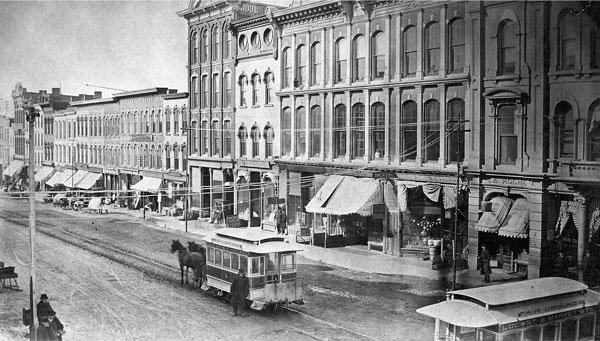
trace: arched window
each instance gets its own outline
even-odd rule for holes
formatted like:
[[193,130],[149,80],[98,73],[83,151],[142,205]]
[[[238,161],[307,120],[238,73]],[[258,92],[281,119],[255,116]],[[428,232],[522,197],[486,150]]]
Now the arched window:
[[202,108],[208,108],[209,103],[208,90],[209,92],[208,85],[208,77],[207,75],[203,75],[201,79],[201,87],[202,95],[201,102]]
[[302,45],[298,46],[296,50],[296,74],[294,87],[303,87],[306,80],[307,58],[307,50],[306,45]]
[[403,37],[404,57],[404,72],[405,76],[413,76],[416,74],[417,64],[417,30],[415,26],[408,26],[404,31]]
[[400,149],[400,155],[402,160],[415,160],[417,155],[417,104],[413,101],[408,101],[403,104],[401,114],[400,137],[401,144]]
[[174,164],[172,169],[179,170],[180,160],[181,157],[180,152],[180,148],[178,144],[175,144],[173,147],[173,161]]
[[311,145],[310,148],[310,156],[319,156],[321,152],[321,130],[322,126],[321,113],[320,106],[313,106],[310,111],[309,122],[310,122],[309,129],[309,133]]
[[506,75],[515,74],[518,58],[518,27],[512,20],[505,20],[500,25],[498,37],[499,37],[499,53],[498,70],[500,75]]
[[192,52],[190,60],[191,64],[196,64],[198,63],[199,45],[198,36],[196,32],[193,32],[191,37],[190,42],[192,46]]
[[149,162],[148,167],[151,168],[155,168],[156,166],[155,150],[155,146],[153,145],[152,145],[149,152]]
[[370,134],[370,159],[382,159],[385,155],[385,107],[383,103],[378,102],[373,104],[371,108],[370,119],[370,124],[369,128]]
[[151,163],[150,160],[150,155],[148,152],[148,147],[146,146],[144,146],[143,153],[143,163],[145,163],[141,166],[148,168],[149,168]]
[[232,103],[232,95],[231,76],[231,72],[225,72],[224,75],[223,79],[225,95],[224,96],[224,106],[227,107],[231,107]]
[[166,127],[165,132],[167,135],[171,134],[171,113],[169,108],[168,107],[165,111],[165,115]]
[[292,70],[293,72],[290,53],[291,49],[288,47],[283,49],[282,56],[282,65],[284,73],[283,76],[283,88],[289,88],[292,84],[293,75]]
[[588,113],[587,136],[587,161],[600,161],[600,99],[596,99],[590,106]]
[[228,58],[230,57],[231,41],[231,36],[230,32],[228,28],[224,28],[222,32],[223,42],[223,59]]
[[267,124],[264,129],[263,135],[265,142],[265,158],[268,158],[273,157],[273,143],[275,135],[274,130],[269,124]]
[[203,43],[200,56],[200,61],[203,63],[207,62],[208,58],[208,50],[209,46],[207,30],[203,30],[202,35],[202,43]]
[[436,100],[430,100],[425,103],[424,108],[423,125],[424,129],[423,152],[424,150],[423,160],[426,162],[438,162],[440,155],[440,129],[439,102]]
[[241,76],[240,79],[240,106],[242,107],[246,107],[247,103],[246,99],[247,93],[246,95],[247,89],[247,77],[243,76]]
[[187,135],[188,121],[188,113],[185,106],[182,106],[181,111],[181,118],[183,133],[182,131],[181,135]]
[[456,18],[451,21],[449,25],[449,64],[451,73],[460,73],[464,72],[465,46],[465,37],[464,20],[461,18]]
[[436,22],[432,22],[427,25],[425,31],[426,58],[426,74],[430,75],[439,73],[440,57],[440,25]]
[[144,115],[145,133],[147,134],[151,132],[150,129],[151,123],[148,116],[148,112],[147,110],[144,114]]
[[339,157],[346,155],[346,108],[344,104],[340,104],[335,107],[335,110],[333,124],[333,157]]
[[306,154],[306,112],[305,107],[299,107],[296,109],[295,122],[295,156],[300,156]]
[[283,109],[281,121],[281,147],[282,151],[281,151],[283,155],[289,155],[291,152],[291,123],[292,115],[291,108],[287,107]]
[[232,147],[233,131],[232,127],[231,122],[230,120],[225,120],[223,123],[223,137],[224,141],[223,148],[223,155],[226,156],[232,156],[232,150],[231,152]]
[[194,76],[194,77],[191,78],[191,84],[190,82],[191,88],[191,107],[193,108],[197,108],[198,106],[199,93],[198,92],[198,78]]
[[220,53],[220,42],[219,31],[217,27],[214,27],[212,33],[212,60],[215,61],[219,59]]
[[212,151],[211,151],[213,156],[220,156],[221,148],[221,132],[220,125],[219,121],[215,120],[212,123],[211,131],[212,139]]
[[446,127],[447,145],[447,156],[446,158],[448,163],[456,163],[464,160],[465,141],[464,124],[465,104],[464,100],[456,98],[449,101],[447,105],[447,123]]
[[252,149],[252,157],[258,157],[259,155],[259,141],[260,133],[258,128],[255,124],[251,129],[250,134]]
[[247,156],[247,150],[246,146],[247,140],[247,131],[246,127],[243,125],[239,127],[238,131],[239,147],[240,153],[240,157],[244,157]]
[[162,133],[163,131],[163,116],[160,109],[159,108],[157,116],[158,118],[158,133]]
[[353,60],[353,80],[356,81],[363,80],[365,75],[365,65],[367,50],[367,42],[363,35],[357,35],[353,40],[352,52]]
[[172,150],[169,144],[168,143],[165,147],[165,163],[166,169],[171,169],[171,156]]
[[311,61],[311,70],[310,85],[316,85],[322,83],[322,60],[323,56],[322,45],[318,42],[316,42],[311,45],[310,57]]
[[518,138],[515,127],[515,116],[518,110],[516,105],[512,104],[506,104],[508,105],[503,105],[498,108],[497,120],[498,140],[498,155],[499,163],[502,164],[512,165],[516,164],[517,152],[517,144]]
[[590,43],[591,41],[590,48],[590,68],[595,69],[600,69],[600,26],[593,21],[591,21],[591,36]]
[[180,111],[177,107],[175,107],[173,113],[174,125],[173,134],[176,135],[180,135],[179,123],[181,118]]
[[194,120],[191,125],[191,131],[190,129],[191,135],[190,133],[191,139],[190,154],[196,154],[200,148],[198,144],[199,143],[198,134],[197,127],[198,129],[198,122]]
[[575,154],[576,139],[575,134],[575,123],[573,115],[573,108],[568,102],[561,102],[556,105],[554,117],[557,158],[566,158],[570,159],[574,158]]
[[383,79],[386,70],[386,66],[385,61],[388,49],[387,42],[385,38],[385,34],[382,32],[377,32],[372,38],[372,63],[371,67],[372,71],[372,79]]
[[266,73],[264,78],[265,84],[265,105],[272,105],[273,103],[272,94],[273,96],[273,74],[271,73]]
[[259,89],[260,77],[257,73],[252,76],[252,105],[254,106],[259,105]]
[[161,169],[163,166],[162,150],[161,145],[159,145],[156,151],[156,168]]
[[356,103],[352,108],[351,115],[351,123],[350,127],[351,135],[351,151],[353,159],[364,157],[365,153],[365,115],[364,104],[360,103]]
[[335,83],[340,83],[346,80],[347,76],[347,62],[348,46],[347,39],[341,38],[336,41],[335,46],[335,57],[336,63],[335,68]]
[[188,165],[187,145],[182,145],[181,150],[181,159],[182,169],[183,171],[187,171]]
[[207,121],[203,121],[202,120],[200,133],[201,141],[200,151],[201,155],[208,155],[209,151],[209,136],[208,123]]
[[217,108],[220,107],[220,84],[219,79],[220,81],[220,75],[218,74],[213,74],[212,81],[213,102],[212,105],[213,108]]
[[155,112],[153,109],[151,112],[150,119],[152,127],[151,128],[151,133],[155,134],[156,132],[157,134],[157,127],[156,129],[157,121],[157,117],[155,116]]

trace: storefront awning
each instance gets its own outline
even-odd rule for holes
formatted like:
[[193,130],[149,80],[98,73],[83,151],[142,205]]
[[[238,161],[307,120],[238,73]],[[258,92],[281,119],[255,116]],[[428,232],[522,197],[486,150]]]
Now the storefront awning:
[[394,186],[390,183],[385,181],[384,186],[384,200],[387,207],[390,212],[395,213],[399,213],[399,208],[398,199]]
[[504,222],[498,231],[498,234],[502,236],[517,238],[528,238],[528,234],[530,211],[528,199],[522,198],[517,198],[513,204]]
[[[384,203],[380,189],[381,186],[377,180],[370,178],[357,178],[346,176],[342,176],[342,180],[337,186],[327,201],[316,213],[321,213],[337,215],[359,214],[364,216],[368,216],[372,215],[372,208],[373,204],[379,204]],[[318,202],[315,202],[314,206],[318,206]],[[327,184],[327,182],[323,186],[324,188]]]
[[73,174],[71,178],[66,180],[64,183],[65,186],[69,188],[77,188],[79,183],[89,172],[85,170],[78,170],[77,172]]
[[92,172],[88,172],[88,173],[77,185],[77,187],[82,189],[87,190],[93,187],[96,183],[102,176],[102,174],[100,173]]
[[335,175],[330,175],[327,179],[323,185],[316,194],[306,206],[306,211],[312,213],[328,213],[325,207],[330,197],[334,192],[343,179],[343,176]]
[[62,176],[56,179],[54,185],[50,185],[53,186],[60,184],[65,184],[66,181],[69,180],[76,171],[71,169],[67,169],[60,173]]
[[158,178],[148,177],[144,177],[137,183],[131,186],[131,190],[139,191],[144,192],[157,192],[161,189],[162,183],[162,179]]
[[14,160],[9,166],[8,168],[3,171],[3,175],[11,177],[13,177],[21,171],[24,166],[24,162],[19,160]]
[[46,182],[47,185],[52,187],[56,185],[58,180],[62,179],[64,177],[64,173],[59,171],[60,172],[55,172],[50,179],[49,178]]
[[44,166],[44,167],[37,171],[35,175],[35,180],[36,182],[40,182],[45,181],[50,178],[54,171],[54,168],[52,167]]
[[492,211],[483,213],[476,226],[476,229],[483,232],[488,232],[497,233],[499,229],[504,222],[508,214],[513,203],[512,199],[503,196],[499,196],[491,199],[492,207]]

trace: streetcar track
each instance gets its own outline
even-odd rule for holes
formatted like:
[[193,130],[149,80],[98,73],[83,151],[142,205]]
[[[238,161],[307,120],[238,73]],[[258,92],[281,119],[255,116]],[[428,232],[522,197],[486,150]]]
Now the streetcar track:
[[[61,230],[60,232],[91,245],[93,245],[101,249],[107,249],[115,253],[121,254],[132,258],[143,263],[148,263],[157,267],[175,272],[179,275],[180,269],[176,267],[156,261],[150,258],[117,248],[101,242],[80,235],[66,230]],[[36,226],[43,225],[44,229],[35,230],[47,236],[48,236],[100,256],[116,262],[125,266],[134,268],[147,275],[149,270],[145,267],[129,263],[125,260],[105,253],[87,248],[73,241],[60,237],[58,234],[47,231],[55,226],[42,221],[36,221]],[[289,307],[282,307],[284,309],[320,323],[334,329],[339,329],[362,338],[370,340],[378,340],[378,339],[349,328],[325,320]],[[28,227],[28,224],[21,222],[22,217],[16,218],[14,212],[0,209],[3,214],[3,219],[14,223],[21,226]],[[288,324],[289,327],[306,336],[319,340],[325,340],[309,331]],[[218,329],[207,321],[212,328],[223,337],[226,338]],[[166,281],[170,279],[155,272],[153,278],[159,276]],[[11,219],[8,215],[15,217]]]

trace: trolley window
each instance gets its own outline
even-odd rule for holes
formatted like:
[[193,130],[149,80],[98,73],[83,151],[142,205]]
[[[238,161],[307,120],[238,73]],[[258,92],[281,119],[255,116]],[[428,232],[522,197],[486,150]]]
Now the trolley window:
[[246,270],[247,273],[248,265],[248,260],[246,256],[241,256],[240,254],[240,257],[239,262],[240,260],[239,268],[242,268]]
[[595,315],[588,315],[581,317],[579,321],[579,330],[578,339],[580,340],[585,339],[589,339],[591,340],[594,335],[595,319]]
[[568,320],[562,321],[561,326],[561,339],[564,340],[574,339],[573,336],[577,334],[576,333],[577,321],[574,319],[570,319]]
[[231,257],[231,268],[235,270],[238,270],[240,266],[239,263],[239,255],[235,254],[232,254]]
[[231,264],[231,256],[230,252],[223,251],[223,267],[228,268],[230,268]]
[[541,326],[534,326],[523,331],[524,340],[539,340],[541,335]]
[[478,333],[477,338],[478,341],[496,341],[497,339],[497,334],[494,332],[488,330],[482,329],[478,329]]
[[215,264],[221,266],[222,264],[222,251],[218,249],[215,249]]
[[557,337],[558,325],[557,323],[552,323],[543,326],[542,341],[552,341],[556,340]]
[[251,260],[251,270],[250,274],[253,275],[264,275],[264,257],[260,256],[262,257],[252,257]]
[[520,331],[515,331],[508,333],[504,334],[502,341],[521,341],[522,331],[518,330]]
[[296,272],[295,254],[282,254],[281,259],[281,272],[284,273]]
[[210,263],[214,263],[215,259],[215,249],[211,247],[209,247],[207,251],[208,262]]

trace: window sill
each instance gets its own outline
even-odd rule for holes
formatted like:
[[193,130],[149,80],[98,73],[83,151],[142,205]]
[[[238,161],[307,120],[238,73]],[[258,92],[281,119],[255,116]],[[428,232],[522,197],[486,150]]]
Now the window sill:
[[264,107],[274,107],[274,105],[269,103],[270,104],[265,104]]
[[246,109],[248,107],[245,105],[243,105],[238,108],[242,109]]
[[260,105],[252,105],[251,108],[260,108]]

